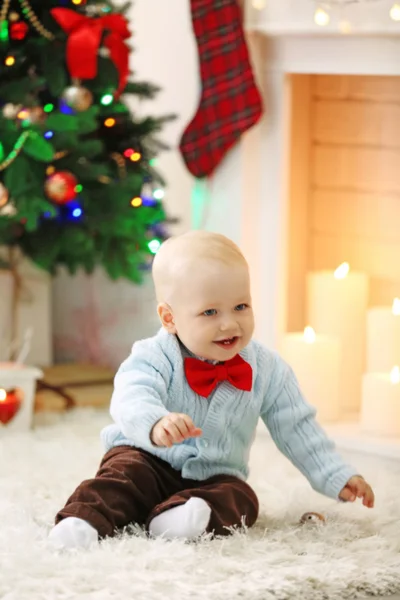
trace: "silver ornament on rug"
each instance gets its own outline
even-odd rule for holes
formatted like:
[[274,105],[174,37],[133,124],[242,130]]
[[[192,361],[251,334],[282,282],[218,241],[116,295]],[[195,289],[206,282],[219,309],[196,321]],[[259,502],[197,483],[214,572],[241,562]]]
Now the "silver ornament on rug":
[[72,108],[77,111],[80,112],[87,110],[91,106],[93,102],[93,95],[88,89],[81,86],[74,85],[65,89],[62,95],[63,100]]
[[322,514],[314,512],[308,512],[304,514],[303,515],[300,520],[300,524],[305,525],[322,525],[326,523],[325,517]]

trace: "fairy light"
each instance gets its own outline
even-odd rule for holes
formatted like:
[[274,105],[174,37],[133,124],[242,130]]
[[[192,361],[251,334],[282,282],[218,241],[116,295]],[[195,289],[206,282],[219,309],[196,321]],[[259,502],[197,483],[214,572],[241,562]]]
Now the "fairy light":
[[100,101],[103,106],[106,106],[111,105],[114,99],[113,95],[109,93],[103,95]]
[[152,254],[156,254],[160,248],[161,246],[161,242],[158,240],[157,239],[153,239],[148,243],[148,247],[150,251]]
[[132,162],[138,162],[141,158],[141,153],[139,152],[133,152],[135,153],[131,154],[130,159]]
[[5,58],[4,62],[6,66],[13,66],[15,64],[16,60],[14,56],[10,55]]
[[113,127],[114,126],[116,122],[114,118],[108,118],[104,121],[104,125],[109,128]]
[[46,171],[46,175],[52,175],[55,171],[56,170],[54,166],[53,165],[49,165],[51,166],[47,167]]
[[0,171],[5,170],[17,158],[21,151],[27,139],[34,132],[30,131],[27,131],[22,133],[15,144],[13,149],[8,155],[3,162],[0,163]]
[[165,194],[164,190],[160,189],[156,189],[153,193],[153,197],[157,200],[161,200],[164,198]]
[[131,203],[130,203],[132,207],[137,208],[141,206],[143,202],[141,197],[134,197],[131,201]]
[[130,158],[134,153],[134,150],[131,148],[124,150],[124,155],[126,158]]

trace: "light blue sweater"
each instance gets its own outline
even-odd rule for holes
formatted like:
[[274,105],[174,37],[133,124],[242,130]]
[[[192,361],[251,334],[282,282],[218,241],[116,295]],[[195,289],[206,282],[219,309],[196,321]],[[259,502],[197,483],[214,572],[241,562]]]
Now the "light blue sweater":
[[[119,445],[131,445],[144,450],[166,461],[175,469],[181,471],[184,478],[203,480],[218,474],[230,474],[245,480],[249,475],[248,465],[250,450],[255,437],[258,420],[262,418],[279,450],[302,472],[316,491],[336,499],[347,482],[357,471],[344,463],[323,431],[315,421],[316,410],[304,400],[292,369],[276,354],[253,340],[240,354],[253,368],[253,388],[251,392],[239,391],[227,382],[221,382],[209,398],[200,397],[189,387],[184,374],[185,351],[175,336],[161,330],[157,335],[134,344],[131,355],[122,364],[116,376],[110,411],[115,423],[102,430],[102,440],[107,450]],[[185,441],[170,448],[155,447],[150,440],[150,432],[155,423],[170,412],[185,413],[191,417],[196,426],[203,429],[202,437]]]

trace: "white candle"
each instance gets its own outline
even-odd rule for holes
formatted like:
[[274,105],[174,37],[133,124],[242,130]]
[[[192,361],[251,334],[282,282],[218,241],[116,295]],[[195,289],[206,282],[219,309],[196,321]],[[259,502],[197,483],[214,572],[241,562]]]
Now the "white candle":
[[374,307],[368,310],[367,317],[367,372],[389,372],[394,364],[400,364],[400,299],[395,298],[392,307]]
[[317,410],[317,417],[320,422],[336,421],[339,416],[339,392],[340,370],[340,344],[338,340],[324,336],[316,335],[311,327],[307,327],[303,333],[291,333],[284,335],[282,345],[282,356],[290,365],[294,371],[306,400],[312,404]]
[[362,389],[361,426],[363,432],[380,436],[400,436],[400,372],[399,367],[394,367],[390,373],[368,373],[364,375]]
[[359,410],[361,401],[361,380],[365,365],[366,316],[369,288],[368,276],[364,273],[354,272],[349,272],[349,265],[345,263],[334,272],[327,271],[310,273],[307,279],[307,296],[308,320],[317,331],[324,335],[337,336],[341,343],[342,360],[340,381],[341,415]]

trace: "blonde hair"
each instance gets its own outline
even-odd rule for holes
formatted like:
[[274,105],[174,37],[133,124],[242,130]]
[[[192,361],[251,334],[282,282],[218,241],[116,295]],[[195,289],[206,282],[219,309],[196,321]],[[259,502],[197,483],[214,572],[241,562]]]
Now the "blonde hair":
[[163,243],[154,260],[152,273],[158,301],[163,302],[170,296],[172,287],[179,276],[195,272],[199,265],[200,261],[211,261],[229,265],[240,263],[247,267],[247,262],[239,247],[230,239],[221,234],[207,231],[193,231],[170,238]]

